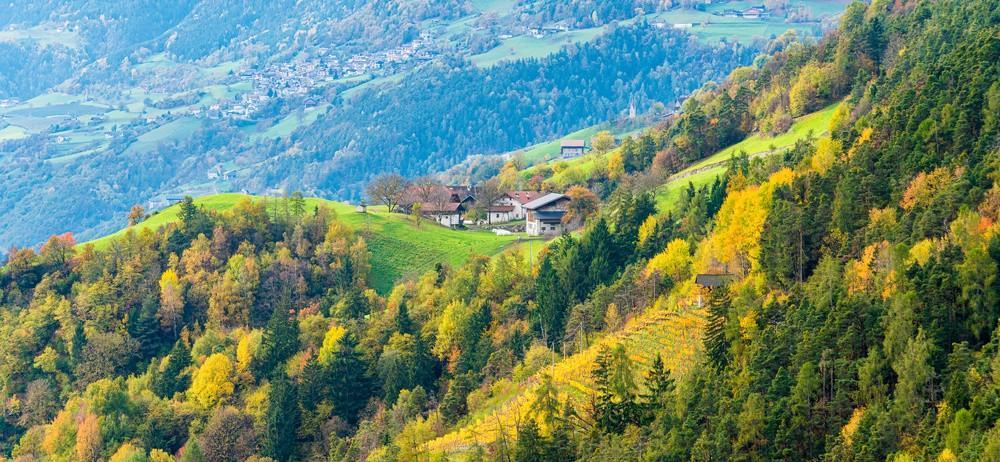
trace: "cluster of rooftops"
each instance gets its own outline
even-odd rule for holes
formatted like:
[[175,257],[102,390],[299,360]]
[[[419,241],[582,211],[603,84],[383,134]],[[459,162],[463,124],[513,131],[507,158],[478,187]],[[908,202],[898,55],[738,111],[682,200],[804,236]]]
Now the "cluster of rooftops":
[[[559,193],[539,191],[512,190],[501,193],[479,209],[485,212],[486,216],[476,216],[476,223],[483,224],[510,223],[524,220],[525,231],[531,235],[559,234],[568,228],[562,222],[566,212],[566,206],[570,201],[570,197]],[[406,190],[400,203],[400,210],[406,213],[412,213],[416,210],[422,215],[448,227],[461,227],[465,225],[469,212],[473,210],[480,199],[476,186],[413,185]]]

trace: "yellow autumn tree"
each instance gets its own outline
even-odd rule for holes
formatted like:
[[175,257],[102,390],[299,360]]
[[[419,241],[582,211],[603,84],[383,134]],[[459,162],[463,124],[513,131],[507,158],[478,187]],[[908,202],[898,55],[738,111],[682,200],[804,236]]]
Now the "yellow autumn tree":
[[174,462],[175,458],[165,451],[158,449],[151,449],[149,452],[149,460],[152,462]]
[[851,116],[851,108],[849,104],[845,102],[841,102],[836,108],[830,120],[828,127],[828,132],[832,133],[836,133],[842,130],[849,128],[852,123]]
[[335,324],[329,328],[324,336],[322,344],[318,354],[318,359],[321,364],[329,364],[335,359],[337,352],[339,343],[346,333],[346,329],[343,327]]
[[949,169],[942,167],[934,170],[929,173],[921,172],[913,179],[904,193],[901,205],[905,210],[910,210],[918,206],[925,205],[929,203],[937,193],[946,187],[952,182],[954,178],[960,176],[962,172],[959,170],[953,175]]
[[871,244],[864,249],[859,259],[848,262],[844,269],[845,279],[849,293],[857,293],[873,290],[876,286],[877,280],[876,276],[881,272],[887,269],[888,264],[886,255],[888,247],[888,241],[883,241]]
[[263,333],[259,330],[255,329],[242,337],[237,345],[236,354],[236,369],[238,373],[243,374],[250,373],[250,368],[252,361],[258,352],[261,346],[263,338]]
[[834,140],[829,137],[825,137],[818,140],[815,152],[810,161],[810,165],[813,170],[822,175],[826,173],[833,165],[842,152],[842,142]]
[[646,219],[640,227],[638,233],[638,241],[639,245],[644,244],[647,239],[652,236],[656,229],[657,221],[655,216],[651,215]]
[[54,420],[46,427],[41,446],[48,460],[70,460],[75,449],[76,437],[76,424],[73,417],[73,412],[69,409],[64,409],[58,413]]
[[209,298],[208,322],[213,325],[229,327],[249,325],[249,310],[254,301],[254,294],[259,283],[260,276],[257,262],[254,256],[237,253],[229,259],[226,270],[221,281],[213,288]]
[[742,190],[730,192],[718,214],[716,231],[710,241],[710,247],[714,258],[746,274],[757,262],[760,254],[759,237],[763,229],[766,214],[758,187],[753,186]]
[[850,148],[847,153],[847,157],[850,158],[854,156],[858,149],[872,138],[874,131],[872,127],[867,127],[862,129],[862,130],[858,137]]
[[830,96],[832,83],[832,73],[830,67],[813,61],[803,66],[796,81],[789,91],[789,108],[792,116],[799,116],[813,110]]
[[226,355],[219,353],[215,353],[208,357],[195,374],[188,396],[195,402],[206,408],[211,408],[228,399],[233,393],[235,387],[231,380],[233,369],[232,363]]
[[183,317],[184,306],[183,291],[180,281],[176,272],[172,269],[168,269],[162,273],[159,283],[160,291],[160,307],[156,315],[162,327],[176,334],[177,329]]
[[100,455],[102,442],[99,423],[97,416],[91,413],[87,412],[80,419],[77,430],[75,445],[76,460],[80,462],[93,462],[97,461]]
[[503,167],[499,175],[499,181],[502,188],[508,190],[517,189],[519,185],[518,174],[518,167],[512,162],[507,162]]
[[615,331],[621,328],[623,324],[623,320],[616,304],[614,303],[609,303],[605,313],[604,321],[609,331]]
[[841,436],[846,444],[850,447],[853,443],[853,439],[856,432],[860,425],[862,419],[865,413],[865,408],[863,407],[853,409],[851,418],[848,421],[841,429]]
[[730,190],[717,216],[716,227],[711,237],[706,242],[704,251],[699,250],[701,267],[708,267],[719,262],[730,271],[746,275],[758,268],[760,255],[760,238],[772,201],[774,191],[778,186],[790,184],[796,175],[789,169],[785,168],[772,174],[767,181],[758,186],[751,186],[737,190]]
[[609,156],[607,168],[609,178],[616,180],[625,175],[624,160],[620,149]]
[[646,270],[647,277],[654,274],[664,275],[668,276],[674,281],[680,281],[688,278],[690,274],[691,259],[689,243],[681,239],[675,239],[668,244],[665,250],[661,252],[652,258],[647,265]]
[[912,246],[908,254],[907,265],[915,263],[924,266],[930,259],[934,246],[934,242],[929,239],[923,239]]
[[131,462],[143,460],[147,460],[145,451],[137,447],[130,443],[126,443],[121,446],[118,449],[110,458],[107,462]]
[[607,130],[603,130],[594,135],[591,139],[591,145],[596,154],[601,154],[606,153],[615,147],[615,138],[613,134]]
[[471,308],[460,300],[455,300],[447,305],[442,315],[438,328],[438,333],[433,351],[438,357],[443,359],[449,357],[453,349],[457,349],[458,337],[461,327],[465,325],[473,313]]

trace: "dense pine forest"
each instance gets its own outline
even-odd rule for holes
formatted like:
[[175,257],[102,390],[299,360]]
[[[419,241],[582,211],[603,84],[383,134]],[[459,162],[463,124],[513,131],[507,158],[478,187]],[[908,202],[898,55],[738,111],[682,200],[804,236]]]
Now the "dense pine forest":
[[[793,42],[691,95],[678,116],[624,143],[588,184],[602,200],[581,231],[551,240],[543,250],[522,247],[401,281],[387,294],[369,288],[369,252],[364,231],[349,228],[328,208],[307,206],[299,197],[267,202],[248,200],[222,213],[184,202],[179,220],[153,232],[129,233],[103,250],[76,243],[71,235],[54,236],[39,250],[12,250],[0,274],[0,456],[22,461],[480,461],[718,461],[723,460],[1000,461],[1000,61],[1000,3],[992,0],[880,1],[852,4],[841,17],[839,30],[814,44]],[[754,133],[782,133],[794,117],[837,104],[828,131],[767,156],[736,155],[716,182],[685,189],[670,207],[658,207],[652,191],[672,173]],[[699,347],[681,364],[665,354],[675,338],[653,347],[629,337],[629,324],[654,312],[703,320],[691,325]],[[495,403],[513,396],[527,403],[500,431],[454,433],[501,417]],[[529,188],[513,159],[496,180],[512,188]],[[570,377],[549,374],[569,362],[587,374]],[[705,273],[727,282],[709,289],[695,283]],[[592,362],[582,352],[598,349]]]

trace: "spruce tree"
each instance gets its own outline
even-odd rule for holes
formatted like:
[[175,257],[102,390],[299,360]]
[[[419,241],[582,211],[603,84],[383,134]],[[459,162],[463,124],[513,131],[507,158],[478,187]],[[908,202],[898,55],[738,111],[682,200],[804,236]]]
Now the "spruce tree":
[[574,416],[574,410],[570,403],[566,402],[562,414],[552,430],[547,450],[547,460],[556,461],[572,461],[576,459],[576,451],[574,445],[571,420]]
[[396,332],[407,334],[415,334],[413,323],[408,313],[408,309],[405,300],[400,302],[395,319],[395,328]]
[[718,368],[723,368],[728,364],[729,346],[725,331],[729,306],[729,296],[726,287],[718,287],[713,290],[708,305],[708,323],[704,336],[704,342],[708,357],[712,365]]
[[622,257],[614,252],[614,242],[605,220],[601,217],[587,235],[586,244],[590,258],[589,279],[586,289],[588,293],[595,287],[610,281],[618,269],[618,260]]
[[562,336],[562,330],[566,306],[566,298],[561,284],[552,264],[551,255],[542,259],[536,283],[536,308],[531,316],[532,326],[537,333],[545,338],[550,345],[554,345]]
[[662,359],[661,355],[657,354],[647,375],[646,384],[648,390],[643,399],[645,405],[650,412],[654,411],[662,406],[666,399],[673,393],[675,386],[674,382],[671,376],[670,370],[666,368]]
[[278,372],[272,380],[268,407],[265,419],[265,426],[262,451],[264,455],[279,461],[291,460],[295,450],[296,436],[300,418],[298,403],[297,387],[294,383],[290,382],[283,372]]
[[330,391],[329,396],[333,405],[335,414],[350,424],[357,422],[357,413],[366,406],[368,399],[374,394],[374,387],[367,373],[369,367],[362,359],[357,350],[356,342],[352,334],[348,333],[343,336],[338,344],[338,348],[333,360],[328,364],[326,373]]
[[594,420],[598,428],[606,432],[615,433],[622,433],[628,425],[641,423],[642,417],[642,409],[637,399],[637,386],[634,380],[633,372],[634,366],[623,345],[620,344],[611,349],[603,347],[596,360],[597,366],[593,373],[596,394],[594,398]]
[[538,427],[534,420],[529,419],[525,425],[519,429],[518,434],[517,444],[513,458],[514,462],[546,462],[550,460],[548,457],[548,443],[545,438],[541,435]]
[[146,298],[141,307],[133,311],[133,315],[130,319],[129,332],[130,336],[137,340],[140,345],[140,353],[145,360],[154,356],[158,356],[163,336],[160,331],[160,324],[156,316],[156,303],[154,299]]
[[260,355],[252,362],[252,369],[255,376],[259,378],[267,377],[276,368],[297,352],[299,347],[299,329],[297,320],[291,312],[281,304],[274,310],[265,330],[261,346]]
[[184,373],[184,369],[190,365],[191,361],[190,350],[182,338],[176,341],[174,346],[168,355],[166,363],[163,370],[158,372],[153,383],[154,392],[161,397],[169,399],[176,393],[185,390],[188,385],[189,377]]

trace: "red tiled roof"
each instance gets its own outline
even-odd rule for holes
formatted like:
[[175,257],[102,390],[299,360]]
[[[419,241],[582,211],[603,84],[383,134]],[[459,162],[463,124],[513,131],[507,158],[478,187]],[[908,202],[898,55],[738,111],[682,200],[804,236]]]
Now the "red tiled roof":
[[430,204],[425,204],[421,211],[422,212],[431,214],[435,213],[448,212],[455,212],[460,210],[463,204],[459,202],[451,202],[453,203],[444,204],[443,208],[439,209],[435,208],[435,206]]
[[517,201],[522,204],[526,204],[536,199],[545,195],[545,192],[537,191],[512,191],[507,193],[511,198]]
[[506,205],[497,205],[489,207],[489,212],[510,212],[514,210],[514,206]]

